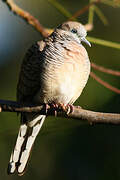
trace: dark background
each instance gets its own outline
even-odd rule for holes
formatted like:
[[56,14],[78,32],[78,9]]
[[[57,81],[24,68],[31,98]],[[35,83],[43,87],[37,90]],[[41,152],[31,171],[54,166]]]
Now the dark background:
[[[27,171],[24,176],[20,177],[16,175],[8,176],[6,172],[8,161],[9,163],[10,154],[16,138],[19,126],[19,117],[14,113],[4,113],[0,113],[0,179],[11,180],[9,179],[16,180],[20,178],[23,180],[31,179],[52,180],[74,180],[120,180],[120,126],[108,125],[89,125],[80,121],[55,118],[47,118],[40,133],[35,143],[29,165]],[[15,100],[16,98],[16,86],[21,62],[26,51],[35,41],[42,39],[42,36],[34,28],[27,24],[24,20],[10,12],[6,4],[0,1],[0,99]],[[120,95],[118,95],[105,88],[101,85],[91,78],[90,77],[88,83],[81,96],[76,103],[85,108],[96,111],[109,112],[113,112],[120,113]],[[40,20],[43,25],[52,29],[62,22],[68,19],[56,9],[46,0],[19,0],[21,1],[16,1],[20,6],[31,13]],[[106,6],[106,5],[99,5],[102,10],[108,19],[109,24],[106,28],[96,15],[94,19],[94,27],[93,31],[89,33],[89,36],[97,37],[103,39],[116,42],[120,42],[120,9]],[[120,50],[110,48],[93,44],[91,48],[87,48],[89,54],[90,60],[96,63],[116,70],[120,70]],[[88,2],[83,0],[79,1],[65,0],[59,0],[60,3],[73,14],[78,10],[85,6]],[[97,72],[99,76],[113,85],[120,88],[120,78],[109,75],[103,73]],[[78,20],[84,24],[87,23],[88,12],[78,18]]]

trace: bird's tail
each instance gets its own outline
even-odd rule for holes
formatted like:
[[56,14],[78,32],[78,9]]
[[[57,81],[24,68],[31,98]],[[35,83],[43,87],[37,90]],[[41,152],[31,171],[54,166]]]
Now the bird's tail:
[[18,173],[18,175],[23,175],[28,161],[31,150],[31,149],[36,138],[40,130],[45,119],[45,117],[44,115],[40,115],[30,122],[31,123],[25,124],[21,124],[20,127],[16,143],[15,147],[11,155],[10,161],[8,165],[8,174],[11,174],[15,172],[16,169]]

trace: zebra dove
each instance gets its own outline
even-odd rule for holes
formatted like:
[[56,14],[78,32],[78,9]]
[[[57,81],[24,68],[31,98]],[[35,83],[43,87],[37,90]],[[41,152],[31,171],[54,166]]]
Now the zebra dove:
[[[21,103],[27,103],[39,105],[44,103],[49,104],[53,103],[56,104],[62,103],[63,105],[73,104],[80,95],[87,82],[90,72],[90,63],[88,55],[86,50],[80,42],[83,42],[91,46],[89,42],[85,38],[87,34],[85,29],[83,25],[77,22],[69,21],[58,26],[51,35],[43,40],[36,43],[28,50],[25,56],[22,64],[17,87],[17,101]],[[38,134],[42,126],[46,116],[33,113],[21,113],[21,123],[15,147],[11,155],[10,161],[8,165],[8,174],[11,174],[17,171],[18,175],[23,175],[30,153],[32,147],[36,137]]]

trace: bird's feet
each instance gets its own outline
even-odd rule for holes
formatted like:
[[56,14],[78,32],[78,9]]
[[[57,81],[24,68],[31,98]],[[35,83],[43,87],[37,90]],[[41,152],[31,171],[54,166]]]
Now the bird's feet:
[[51,103],[49,104],[45,104],[45,110],[46,114],[47,114],[49,110],[53,112],[52,113],[56,116],[57,116],[57,112],[62,110],[63,111],[67,113],[65,114],[69,114],[73,112],[74,108],[74,106],[70,104],[65,105],[62,103],[57,103],[59,104],[55,103]]
[[52,112],[55,116],[56,118],[58,110],[59,106],[59,105],[53,102],[54,103],[49,104],[50,108],[52,111]]
[[64,111],[68,114],[72,113],[74,109],[74,106],[70,104],[65,105],[61,103],[60,104],[59,102],[58,107]]
[[51,114],[55,114],[53,115],[57,116],[58,106],[58,104],[52,103],[48,103],[50,104],[45,103],[44,106],[44,111],[46,115],[50,113]]

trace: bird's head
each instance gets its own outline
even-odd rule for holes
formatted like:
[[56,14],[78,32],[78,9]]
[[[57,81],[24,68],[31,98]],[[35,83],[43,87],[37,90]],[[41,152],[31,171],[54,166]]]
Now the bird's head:
[[59,26],[58,27],[58,28],[71,33],[72,37],[74,37],[77,41],[81,43],[82,42],[83,42],[90,46],[91,48],[91,44],[90,43],[86,38],[87,33],[85,28],[81,23],[72,21],[67,21],[69,22],[66,22],[62,24]]

